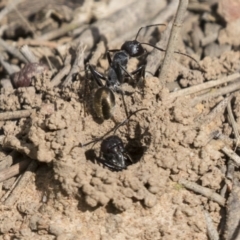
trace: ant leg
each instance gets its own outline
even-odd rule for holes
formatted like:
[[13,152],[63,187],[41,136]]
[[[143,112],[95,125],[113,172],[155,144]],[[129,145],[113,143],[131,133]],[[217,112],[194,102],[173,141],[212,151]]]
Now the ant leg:
[[126,103],[124,96],[124,94],[122,91],[121,94],[123,102],[125,112],[127,119],[129,115]]
[[[141,66],[137,68],[137,69],[130,73],[133,75],[140,73],[140,77],[144,80],[145,80],[145,70],[146,66],[145,65],[141,65]],[[135,86],[136,88],[139,84],[140,80],[138,80],[136,86]]]
[[[102,136],[91,141],[84,144],[80,144],[81,147],[84,147],[89,145],[93,143],[94,143],[94,146],[98,141],[102,140],[108,135],[112,132],[116,133],[117,129],[128,122],[131,117],[141,111],[146,111],[149,109],[145,108],[140,108],[142,109],[139,109],[133,112],[123,121],[119,123],[115,126]],[[72,150],[74,148],[73,146]]]
[[113,50],[108,50],[108,52],[117,52],[122,50],[120,49],[111,49]]
[[138,73],[141,73],[142,78],[144,75],[143,75],[145,72],[145,65],[143,65],[137,68],[137,69],[130,73],[130,74],[134,75]]
[[[197,64],[199,68],[202,72],[206,72],[204,69],[203,70],[199,63],[196,59],[192,57],[187,54],[176,51],[174,51],[174,53],[189,57],[191,60],[192,60]],[[150,46],[160,51],[166,52],[167,51],[163,49],[148,43],[140,43],[142,44]]]
[[104,86],[101,80],[99,79],[102,79],[106,81],[107,81],[106,77],[105,77],[100,73],[94,69],[92,65],[89,64],[88,66],[90,71],[91,71],[91,73],[94,79],[98,85],[98,86],[102,87]]
[[130,76],[131,80],[134,80],[131,75],[124,67],[119,64],[118,65],[128,76],[129,78]]
[[107,53],[107,57],[109,65],[110,67],[112,63],[111,55],[110,57],[110,51],[108,49]]
[[121,51],[121,49],[111,49],[113,50],[108,50],[107,52],[107,56],[109,64],[110,66],[112,62],[112,60],[110,54],[110,52],[114,52],[113,53]]

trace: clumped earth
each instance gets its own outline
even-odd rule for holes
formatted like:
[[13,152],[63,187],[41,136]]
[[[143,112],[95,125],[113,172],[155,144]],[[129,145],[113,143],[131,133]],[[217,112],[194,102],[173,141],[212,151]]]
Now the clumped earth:
[[[107,60],[103,56],[107,49],[101,40],[93,52],[85,48],[85,55],[79,61],[80,71],[74,74],[68,86],[60,85],[67,79],[64,75],[59,83],[53,86],[52,81],[59,71],[68,64],[73,65],[76,57],[72,56],[71,50],[79,51],[79,44],[65,43],[78,35],[66,35],[45,40],[43,48],[30,42],[29,32],[23,31],[17,35],[17,23],[10,25],[12,29],[4,30],[1,37],[8,43],[25,41],[29,40],[29,47],[38,59],[44,58],[39,66],[23,64],[1,47],[4,61],[23,69],[12,77],[13,88],[8,80],[6,67],[1,67],[1,89],[0,114],[23,110],[29,111],[29,116],[15,119],[2,120],[0,115],[0,171],[0,175],[10,166],[4,162],[10,155],[14,155],[14,163],[29,158],[38,163],[38,167],[15,198],[14,204],[6,204],[8,199],[14,192],[13,183],[18,180],[14,177],[1,182],[0,239],[107,239],[209,239],[209,223],[206,219],[206,212],[221,239],[236,239],[239,216],[238,212],[233,210],[239,203],[239,173],[228,156],[220,149],[230,141],[229,147],[237,151],[233,127],[229,121],[224,100],[232,92],[230,103],[238,131],[240,125],[239,104],[240,93],[236,89],[211,97],[212,93],[221,91],[228,83],[190,95],[186,94],[174,99],[170,95],[183,88],[189,88],[198,84],[215,81],[225,76],[240,72],[240,42],[239,17],[228,12],[235,8],[224,9],[224,1],[194,2],[190,1],[186,24],[182,26],[182,44],[177,47],[181,53],[186,51],[200,61],[198,66],[185,56],[175,55],[165,83],[155,75],[140,79],[139,75],[133,81],[129,79],[121,86],[126,95],[115,93],[116,103],[113,119],[102,121],[98,119],[93,109],[93,98],[96,87],[89,73],[85,75],[83,61],[89,61],[100,72],[106,72],[109,66]],[[84,1],[80,6],[73,2],[55,7],[50,17],[46,13],[49,6],[45,6],[31,17],[24,10],[22,14],[43,34],[60,28],[57,23],[69,23],[72,15],[83,16],[82,10],[88,9],[83,22],[95,24],[113,13],[128,7],[129,2],[118,6],[115,0],[110,1]],[[122,139],[127,151],[134,163],[122,171],[112,171],[98,162],[101,140],[86,146],[82,145],[102,136],[126,119],[126,110],[130,113],[141,109],[123,125],[118,128],[115,134]],[[196,191],[187,190],[181,180],[195,183],[216,193],[226,202],[227,208],[210,196],[205,196]],[[159,35],[164,34],[160,26],[140,37],[147,41],[159,41]],[[128,66],[129,73],[140,65],[148,63],[145,56],[139,59],[130,59]],[[119,49],[126,39],[115,43],[113,38],[107,46],[114,46]],[[53,62],[54,70],[46,66],[45,55]],[[225,105],[211,117],[220,102]],[[225,137],[225,141],[216,138],[216,133]],[[6,24],[14,17],[10,14],[6,20]],[[131,30],[130,39],[134,38],[135,30]],[[66,58],[71,55],[72,60],[67,63]],[[231,165],[233,170],[231,176],[228,175]],[[42,10],[46,19],[40,19]],[[30,86],[22,85],[29,80]],[[28,74],[28,69],[32,71],[36,74]],[[172,3],[163,9],[171,8]],[[74,11],[75,6],[81,13]],[[234,6],[239,1],[232,1]],[[5,7],[8,1],[0,6]],[[176,11],[176,5],[172,14]]]

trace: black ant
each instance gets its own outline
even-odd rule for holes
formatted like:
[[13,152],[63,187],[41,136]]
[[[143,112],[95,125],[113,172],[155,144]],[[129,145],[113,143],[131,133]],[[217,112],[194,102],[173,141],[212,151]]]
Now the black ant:
[[[126,41],[121,47],[121,49],[115,49],[107,51],[107,58],[109,63],[109,67],[107,77],[95,70],[93,66],[89,64],[88,66],[94,79],[99,87],[94,96],[93,107],[99,119],[109,119],[113,114],[115,103],[115,97],[112,91],[120,92],[121,94],[125,94],[119,87],[124,81],[126,75],[132,79],[132,75],[139,73],[141,73],[141,76],[144,77],[145,71],[145,65],[141,66],[133,72],[129,73],[126,68],[130,57],[139,57],[144,54],[145,51],[142,45],[148,45],[161,51],[166,51],[149,43],[141,43],[137,41],[137,37],[142,29],[154,26],[164,25],[166,24],[155,24],[142,27],[138,31],[135,40],[130,41]],[[183,53],[175,52],[176,53],[187,56],[197,62],[195,59]],[[113,55],[113,59],[111,59],[110,52],[117,52]],[[106,81],[105,86],[102,82],[101,79]]]
[[[142,71],[143,67],[141,67],[134,71],[130,73],[126,70],[129,59],[131,57],[139,56],[140,52],[143,54],[144,50],[139,42],[139,46],[131,44],[127,44],[126,50],[109,50],[107,53],[107,57],[109,64],[108,74],[107,77],[95,70],[93,66],[89,64],[88,67],[95,81],[99,87],[94,95],[93,102],[93,108],[98,118],[103,119],[101,120],[106,120],[112,117],[114,109],[115,103],[115,97],[113,91],[123,94],[125,93],[119,87],[124,81],[126,75],[132,79],[132,75]],[[111,59],[110,52],[115,52],[113,59]],[[146,27],[162,25],[160,23],[155,25],[150,25]],[[106,81],[105,85],[102,83],[101,79]],[[136,37],[137,39],[140,30],[144,27],[140,28]],[[130,41],[135,43],[135,41]],[[124,43],[122,47],[125,45]],[[128,50],[132,49],[132,51]]]
[[[139,111],[148,110],[145,108],[142,109],[136,110],[136,111],[132,113],[122,122],[109,131],[103,136],[94,140],[91,141],[85,144],[81,145],[83,147],[93,143],[95,144],[97,142],[103,139],[101,143],[100,152],[100,156],[96,158],[97,161],[107,167],[113,171],[120,171],[125,169],[130,165],[134,163],[130,156],[129,155],[126,150],[123,142],[119,136],[115,135],[116,131],[119,127],[123,125],[134,115]],[[112,135],[106,138],[105,138],[111,131],[114,131],[114,135]]]
[[[157,26],[162,26],[160,25],[167,26],[164,24],[152,24],[154,25],[150,25],[142,27],[138,30],[137,34],[134,40],[132,40],[124,42],[120,49],[116,49],[108,50],[108,53],[110,52],[118,52],[114,55],[120,54],[124,56],[124,58],[137,57],[139,57],[143,55],[146,51],[143,47],[142,45],[147,45],[152,47],[160,51],[166,52],[164,51],[167,51],[163,49],[153,45],[149,43],[140,43],[137,39],[141,30],[144,28],[147,28]],[[131,73],[131,74],[135,74],[141,71],[143,78],[144,76],[145,72],[145,66],[143,65],[138,68],[138,69]],[[173,52],[175,53],[189,57],[191,59],[197,63],[199,67],[199,64],[196,59],[193,58],[187,54],[182,53],[177,51]],[[109,58],[109,54],[108,54],[108,58]]]
[[130,165],[132,162],[131,158],[130,158],[125,149],[123,142],[120,137],[116,136],[117,135],[112,135],[103,140],[101,144],[100,151],[100,156],[96,158],[98,162],[99,162],[110,169],[114,171],[120,171],[126,169],[128,165]]
[[[121,52],[115,54],[112,60],[108,51],[107,55],[109,64],[108,77],[106,77],[94,69],[93,65],[88,65],[90,71],[95,81],[99,87],[94,95],[93,102],[93,108],[98,118],[103,119],[101,120],[106,120],[112,117],[114,109],[115,103],[115,97],[113,91],[123,94],[125,93],[118,87],[123,83],[126,74],[131,78],[133,77],[128,73],[126,69],[128,61],[128,57]],[[106,81],[105,86],[102,82],[101,79]]]

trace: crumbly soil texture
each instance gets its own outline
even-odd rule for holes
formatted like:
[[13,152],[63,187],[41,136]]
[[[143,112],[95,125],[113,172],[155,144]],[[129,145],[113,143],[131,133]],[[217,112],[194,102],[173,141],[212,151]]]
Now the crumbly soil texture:
[[[46,4],[38,3],[35,9],[27,9],[30,1],[23,1],[1,18],[1,40],[21,55],[19,51],[22,45],[27,45],[36,60],[28,63],[0,43],[0,88],[1,92],[0,101],[0,239],[6,240],[15,239],[73,240],[77,239],[106,240],[134,239],[139,240],[207,239],[239,239],[239,177],[238,166],[222,149],[229,149],[238,156],[238,142],[236,134],[240,128],[240,97],[238,79],[190,93],[175,94],[240,72],[240,16],[234,11],[239,1],[229,1],[227,8],[224,1],[190,1],[175,50],[194,57],[199,63],[184,55],[175,53],[165,79],[158,79],[162,64],[161,59],[154,59],[155,71],[143,77],[141,73],[130,76],[124,72],[124,82],[116,89],[112,89],[116,102],[113,112],[113,117],[107,120],[99,118],[98,110],[106,107],[105,102],[99,103],[100,108],[96,110],[96,91],[100,89],[90,71],[91,67],[108,78],[110,66],[106,55],[107,49],[120,49],[124,41],[134,39],[139,27],[155,23],[158,15],[165,11],[172,12],[164,21],[167,26],[157,26],[141,31],[137,40],[166,47],[162,43],[177,9],[177,4],[165,3],[154,16],[139,21],[131,28],[121,26],[122,21],[111,23],[112,16],[123,14],[132,21],[138,16],[128,10],[134,3],[137,10],[144,1],[82,1],[58,1],[57,5],[53,0]],[[113,134],[122,139],[124,146],[124,155],[128,160],[126,169],[115,171],[106,166],[107,159],[101,152],[101,142]],[[129,58],[126,71],[130,73],[142,65],[148,66],[152,48],[145,47],[147,53],[139,58]],[[28,168],[13,176],[8,174],[11,168],[27,159],[38,166],[32,171]],[[3,1],[0,5],[1,11],[11,8],[10,1]],[[82,36],[89,28],[92,32],[86,44]],[[59,34],[62,29],[68,27],[77,20],[79,25]],[[202,191],[187,187],[186,183],[201,187]],[[231,85],[236,84],[236,89],[222,91]],[[231,109],[235,128],[229,118]],[[113,28],[124,30],[119,35]],[[28,115],[13,117],[23,112]],[[141,16],[151,13],[143,10]],[[117,52],[110,52],[111,59]],[[104,86],[107,81],[100,79]],[[61,70],[66,72],[60,76]],[[214,233],[220,237],[214,238]]]

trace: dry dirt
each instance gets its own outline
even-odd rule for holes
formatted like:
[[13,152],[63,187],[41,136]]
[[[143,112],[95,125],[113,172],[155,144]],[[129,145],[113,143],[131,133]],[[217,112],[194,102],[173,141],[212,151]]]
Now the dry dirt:
[[[134,84],[124,83],[120,88],[129,93],[123,96],[128,113],[143,109],[131,117],[127,123],[117,129],[115,134],[121,138],[134,163],[122,171],[112,171],[97,162],[101,141],[81,148],[81,145],[102,136],[116,125],[126,119],[126,115],[122,95],[115,92],[116,104],[113,120],[99,121],[92,107],[93,96],[95,90],[85,86],[88,81],[84,73],[67,87],[50,87],[50,81],[56,73],[46,69],[40,74],[36,75],[30,87],[9,88],[2,86],[0,112],[35,109],[29,117],[15,120],[0,121],[2,140],[0,156],[1,164],[13,150],[19,160],[27,156],[37,161],[39,166],[24,187],[13,205],[0,204],[0,239],[50,239],[65,240],[86,239],[117,240],[130,239],[153,240],[193,239],[202,240],[208,239],[206,222],[204,211],[208,212],[222,239],[226,228],[226,208],[210,198],[186,189],[179,182],[184,179],[198,184],[220,194],[226,180],[227,167],[229,159],[220,149],[220,140],[212,139],[211,133],[218,131],[234,140],[233,130],[225,110],[210,121],[202,122],[225,96],[220,96],[192,104],[195,95],[182,96],[172,101],[166,101],[170,95],[169,88],[163,85],[157,77],[146,77],[136,88]],[[184,65],[183,69],[173,62],[166,81],[169,85],[177,80],[181,87],[188,87],[210,81],[215,81],[222,77],[239,71],[240,62],[239,41],[235,40],[237,32],[231,33],[232,29],[229,25],[238,24],[232,22],[221,28],[219,33],[218,48],[226,44],[234,47],[222,52],[218,50],[217,56],[200,54],[205,57],[199,61],[201,67],[205,72],[190,69],[189,59],[183,56],[175,58]],[[238,129],[240,128],[240,93],[236,91],[231,102]],[[3,200],[16,178],[3,181],[1,195]],[[102,58],[98,62],[98,71],[103,72],[108,70],[107,60]],[[129,71],[136,68],[140,61],[131,58],[128,67]],[[231,183],[223,197],[227,199],[231,191]],[[237,180],[239,173],[235,171],[234,175]],[[225,239],[239,239],[230,237]]]

